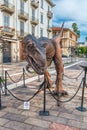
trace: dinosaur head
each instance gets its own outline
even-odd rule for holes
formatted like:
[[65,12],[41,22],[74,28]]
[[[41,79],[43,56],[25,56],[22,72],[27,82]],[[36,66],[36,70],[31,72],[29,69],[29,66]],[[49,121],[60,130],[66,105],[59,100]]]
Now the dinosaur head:
[[30,67],[31,66],[37,74],[44,74],[44,73],[46,69],[46,60],[45,49],[41,47],[41,46],[36,38],[32,35],[29,35],[25,36],[22,42],[23,44],[23,53],[24,57],[28,63]]

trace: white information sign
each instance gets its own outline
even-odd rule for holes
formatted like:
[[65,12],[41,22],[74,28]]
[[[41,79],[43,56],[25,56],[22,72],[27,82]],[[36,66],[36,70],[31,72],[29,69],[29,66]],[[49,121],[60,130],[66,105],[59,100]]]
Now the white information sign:
[[24,109],[28,109],[29,111],[30,107],[30,102],[24,102]]

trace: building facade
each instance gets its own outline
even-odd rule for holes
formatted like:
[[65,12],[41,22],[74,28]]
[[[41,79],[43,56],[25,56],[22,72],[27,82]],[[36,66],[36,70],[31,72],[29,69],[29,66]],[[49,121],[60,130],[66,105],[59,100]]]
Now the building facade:
[[[45,36],[51,38],[52,36],[52,15],[53,17],[52,8],[54,7],[54,3],[50,0],[0,0],[0,36],[4,36],[3,37],[6,42],[6,45],[2,52],[1,50],[0,53],[0,63],[4,62],[4,63],[8,62],[12,62],[21,61],[23,60],[23,55],[21,39],[26,35],[28,34],[32,34],[36,36],[37,38],[41,36]],[[2,44],[2,41],[0,41],[0,44]]]
[[[62,54],[66,56],[68,56],[72,55],[73,52],[77,50],[76,49],[78,44],[78,37],[73,31],[68,28],[64,28],[63,30],[62,41],[61,39],[62,47]],[[61,28],[59,27],[53,27],[52,30],[52,36],[54,37],[60,32]]]

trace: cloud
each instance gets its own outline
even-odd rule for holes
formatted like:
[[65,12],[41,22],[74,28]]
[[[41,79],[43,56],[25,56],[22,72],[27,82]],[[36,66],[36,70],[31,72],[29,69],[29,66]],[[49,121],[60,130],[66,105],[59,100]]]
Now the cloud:
[[81,37],[80,40],[83,40],[81,39],[85,40],[85,38],[87,35],[87,30],[86,32],[87,28],[87,12],[86,14],[87,10],[87,0],[71,0],[73,1],[69,0],[53,0],[53,1],[56,5],[53,9],[53,26],[61,26],[59,25],[63,23],[61,22],[65,22],[65,27],[71,28],[72,27],[72,23],[75,22],[76,22],[81,33]]

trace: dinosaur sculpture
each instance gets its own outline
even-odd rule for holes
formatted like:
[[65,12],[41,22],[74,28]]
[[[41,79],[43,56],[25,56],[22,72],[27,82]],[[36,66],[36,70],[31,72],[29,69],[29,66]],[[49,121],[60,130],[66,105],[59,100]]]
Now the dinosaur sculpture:
[[38,39],[32,35],[28,35],[24,37],[22,41],[23,45],[23,47],[24,51],[23,49],[24,56],[25,58],[28,63],[27,67],[29,68],[31,66],[37,74],[42,75],[40,74],[45,74],[47,82],[51,84],[52,83],[51,80],[50,75],[47,69],[47,67],[51,65],[52,61],[54,61],[56,72],[57,73],[56,80],[55,85],[56,83],[55,92],[56,95],[57,91],[62,95],[67,94],[67,92],[63,90],[62,83],[62,78],[63,68],[62,57],[60,43],[63,30],[63,28],[64,24],[63,24],[60,32],[55,38],[49,39],[45,37],[42,37]]

